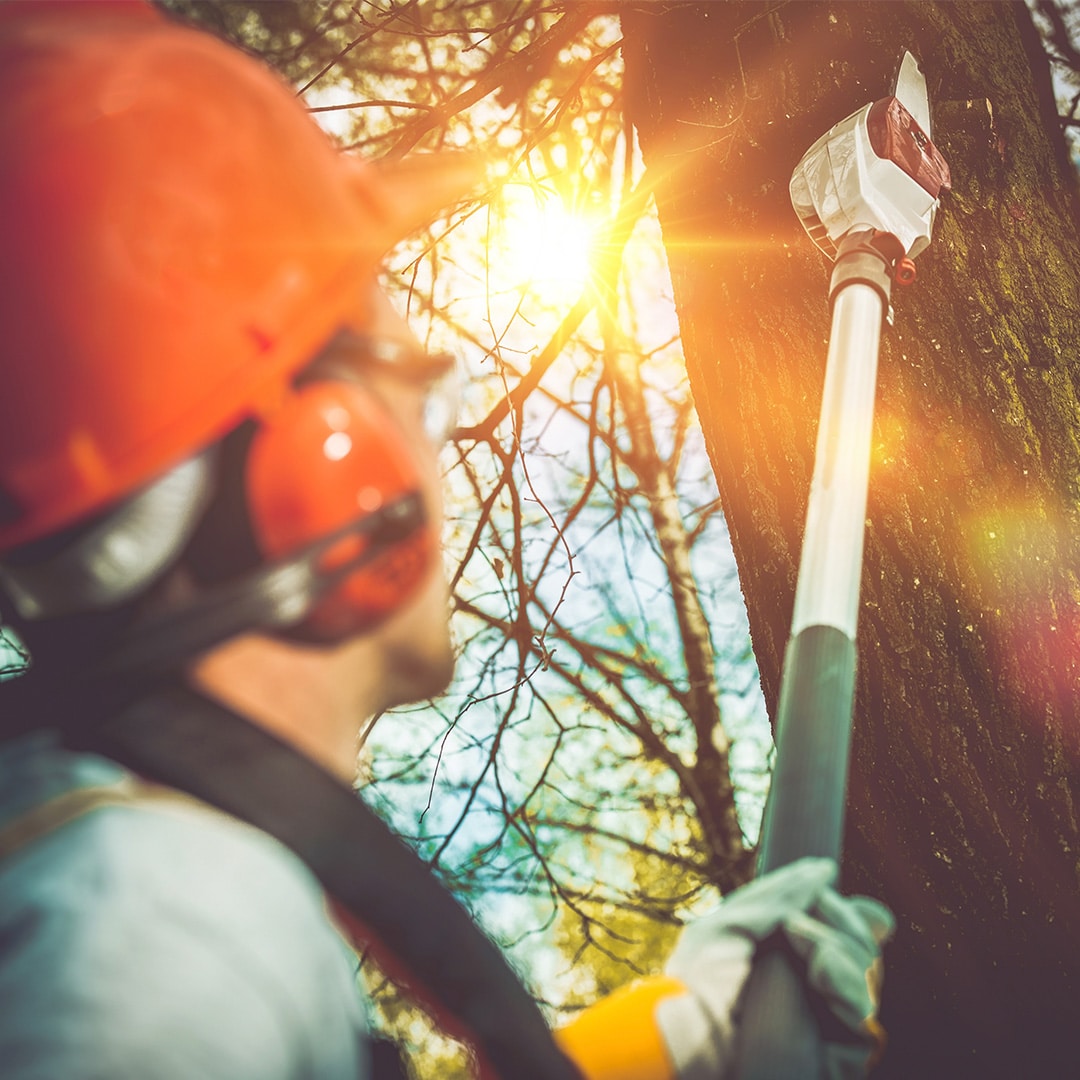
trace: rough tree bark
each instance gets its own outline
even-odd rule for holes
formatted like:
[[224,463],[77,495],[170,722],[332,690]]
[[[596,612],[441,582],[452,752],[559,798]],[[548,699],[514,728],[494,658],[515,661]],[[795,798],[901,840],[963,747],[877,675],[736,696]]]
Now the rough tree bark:
[[1048,74],[1025,9],[1005,3],[837,3],[646,4],[623,9],[629,102],[657,193],[691,379],[735,546],[766,698],[772,709],[791,611],[826,347],[828,265],[802,234],[788,203],[787,178],[809,143],[855,108],[885,94],[903,46],[921,55],[935,106],[935,140],[951,162],[954,184],[913,287],[894,296],[897,318],[882,355],[859,641],[860,666],[844,872],[844,887],[882,896],[898,914],[899,934],[887,953],[884,1016],[891,1048],[875,1076],[894,1078],[1072,1077],[1080,1074],[1080,1043],[1074,1033],[1080,992],[1080,717],[1077,706],[1080,647],[1080,414],[1077,399],[1080,260],[1072,175],[1058,140]]

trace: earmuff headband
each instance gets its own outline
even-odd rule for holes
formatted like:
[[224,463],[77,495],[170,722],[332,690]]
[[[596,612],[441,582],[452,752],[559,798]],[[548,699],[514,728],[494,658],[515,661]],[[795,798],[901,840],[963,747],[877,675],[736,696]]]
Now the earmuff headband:
[[[266,565],[232,582],[206,588],[182,606],[135,621],[108,656],[94,664],[101,679],[135,676],[146,677],[162,673],[235,635],[252,630],[276,631],[293,626],[320,600],[358,570],[372,562],[426,525],[426,515],[421,494],[413,491],[359,517],[338,531],[313,541],[289,557]],[[341,541],[361,537],[367,540],[360,552],[331,567],[324,566],[326,555]]]

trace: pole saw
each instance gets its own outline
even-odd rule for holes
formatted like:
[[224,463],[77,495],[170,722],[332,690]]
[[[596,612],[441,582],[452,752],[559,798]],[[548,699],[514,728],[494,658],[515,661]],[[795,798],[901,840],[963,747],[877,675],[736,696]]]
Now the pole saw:
[[[829,293],[832,315],[823,397],[791,631],[785,655],[776,723],[777,758],[760,839],[757,873],[761,875],[807,855],[840,859],[855,682],[857,625],[877,362],[882,325],[891,317],[891,287],[915,280],[914,257],[928,246],[939,197],[951,187],[948,165],[931,140],[930,111],[925,79],[916,59],[905,51],[891,95],[857,110],[814,143],[796,167],[789,186],[794,209],[812,241],[835,262]],[[778,945],[759,956],[745,992],[735,1075],[741,1080],[809,1080],[824,1076],[823,1036],[801,980],[787,953]]]

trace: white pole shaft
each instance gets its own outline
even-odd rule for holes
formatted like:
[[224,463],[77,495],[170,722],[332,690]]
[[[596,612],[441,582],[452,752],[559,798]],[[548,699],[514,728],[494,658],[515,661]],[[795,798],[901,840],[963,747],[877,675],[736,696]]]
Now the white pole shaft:
[[816,452],[791,629],[792,638],[808,626],[823,625],[835,627],[854,640],[857,624],[878,355],[884,302],[876,288],[855,281],[841,289],[835,298]]

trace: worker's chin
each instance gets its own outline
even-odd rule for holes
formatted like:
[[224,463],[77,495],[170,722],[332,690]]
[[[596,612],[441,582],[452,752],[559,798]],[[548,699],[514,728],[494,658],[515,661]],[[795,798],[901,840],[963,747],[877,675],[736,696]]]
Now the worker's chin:
[[446,582],[440,573],[433,572],[416,594],[375,633],[374,642],[378,656],[383,709],[425,700],[445,692],[453,676],[455,660],[449,625],[449,605]]
[[455,657],[448,637],[438,642],[432,642],[426,649],[404,646],[393,650],[387,658],[387,678],[384,685],[386,699],[383,704],[383,709],[430,699],[444,692],[451,682],[455,667]]

